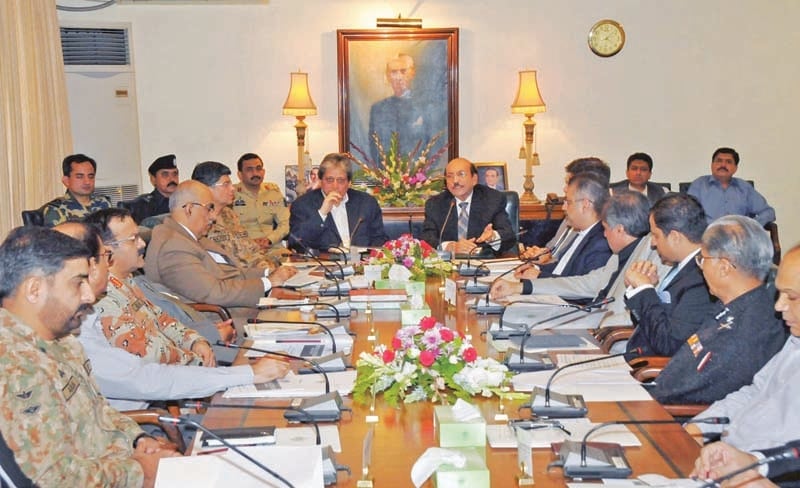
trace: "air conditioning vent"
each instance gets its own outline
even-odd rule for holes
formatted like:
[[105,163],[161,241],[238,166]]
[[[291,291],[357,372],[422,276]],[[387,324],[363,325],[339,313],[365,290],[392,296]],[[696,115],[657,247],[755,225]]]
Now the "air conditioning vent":
[[128,33],[126,29],[104,28],[85,28],[64,27],[60,28],[64,65],[89,65],[124,66],[130,64]]
[[127,185],[105,186],[100,186],[95,188],[95,193],[101,195],[107,196],[115,206],[120,201],[130,200],[135,198],[140,194],[139,185],[135,184],[125,184]]

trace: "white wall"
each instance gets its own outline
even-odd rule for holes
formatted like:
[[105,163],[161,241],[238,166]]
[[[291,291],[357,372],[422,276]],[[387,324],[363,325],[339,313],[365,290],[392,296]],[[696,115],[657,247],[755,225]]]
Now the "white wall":
[[[738,176],[756,180],[756,186],[776,208],[785,248],[800,241],[800,233],[791,214],[800,204],[795,188],[800,169],[791,161],[800,97],[797,93],[800,2],[793,0],[678,0],[662,1],[626,0],[426,0],[382,1],[352,0],[271,0],[267,5],[243,6],[174,5],[116,6],[92,13],[59,13],[62,20],[131,22],[140,115],[142,172],[157,155],[176,152],[183,176],[187,176],[196,162],[211,159],[232,165],[243,151],[259,152],[268,166],[268,178],[282,183],[283,166],[297,159],[293,120],[280,114],[288,88],[290,70],[309,71],[310,87],[320,115],[308,118],[311,156],[316,163],[325,153],[338,150],[337,119],[336,28],[373,28],[376,17],[422,17],[424,27],[460,27],[460,155],[475,161],[508,161],[511,187],[520,191],[524,164],[516,157],[522,140],[522,117],[509,113],[520,69],[536,69],[548,112],[537,115],[537,147],[543,165],[536,169],[536,193],[561,192],[564,165],[575,157],[592,154],[610,162],[614,179],[624,178],[625,157],[635,151],[646,151],[655,158],[654,180],[678,183],[708,172],[711,153],[717,146],[730,145],[738,149],[743,159]],[[603,17],[620,21],[627,31],[627,44],[619,55],[605,60],[592,54],[585,43],[589,27]]]

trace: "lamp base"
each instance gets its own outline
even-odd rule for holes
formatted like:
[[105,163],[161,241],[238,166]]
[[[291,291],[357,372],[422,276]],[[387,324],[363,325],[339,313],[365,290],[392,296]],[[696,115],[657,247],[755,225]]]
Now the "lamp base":
[[533,192],[534,184],[533,180],[533,176],[530,172],[525,175],[525,180],[523,185],[524,193],[520,197],[520,202],[523,204],[538,204],[542,202]]

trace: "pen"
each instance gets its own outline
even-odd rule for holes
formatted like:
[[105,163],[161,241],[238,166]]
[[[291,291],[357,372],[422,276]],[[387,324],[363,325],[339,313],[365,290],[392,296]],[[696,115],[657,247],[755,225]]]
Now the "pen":
[[224,447],[222,448],[207,450],[202,451],[198,452],[198,455],[215,454],[224,452],[228,451],[228,447]]
[[705,355],[701,360],[696,369],[697,369],[698,372],[702,371],[710,359],[712,354],[711,355],[711,351],[710,351],[705,354]]

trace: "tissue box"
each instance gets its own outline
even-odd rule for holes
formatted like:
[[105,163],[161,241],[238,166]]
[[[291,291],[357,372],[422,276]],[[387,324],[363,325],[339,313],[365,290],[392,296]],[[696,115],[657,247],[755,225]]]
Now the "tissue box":
[[485,450],[486,440],[486,424],[483,418],[475,419],[463,422],[455,419],[453,415],[451,406],[436,406],[434,409],[434,426],[439,446],[444,448],[455,447],[479,447]]
[[417,295],[425,296],[426,286],[426,281],[393,281],[388,279],[386,280],[376,280],[374,284],[376,289],[405,289],[408,296]]
[[424,305],[420,308],[412,308],[410,303],[406,302],[400,306],[401,314],[401,324],[404,326],[418,325],[422,318],[431,316],[431,309],[426,305]]
[[466,458],[466,465],[462,468],[458,468],[449,464],[441,465],[434,474],[434,486],[437,488],[490,488],[490,475],[485,460],[485,453],[481,448],[471,447],[461,447],[459,448],[449,448],[463,454]]

